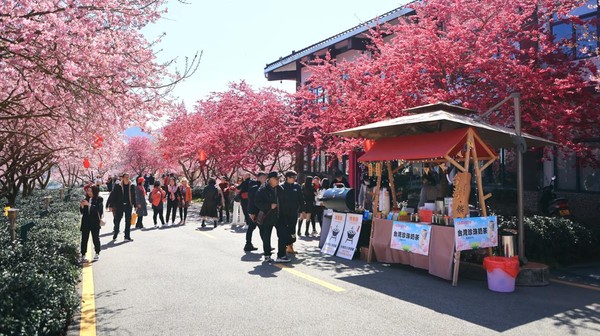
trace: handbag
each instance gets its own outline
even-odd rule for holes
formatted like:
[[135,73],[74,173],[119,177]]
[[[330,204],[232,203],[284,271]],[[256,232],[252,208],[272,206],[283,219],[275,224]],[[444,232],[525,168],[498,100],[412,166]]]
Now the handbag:
[[131,217],[131,221],[130,225],[132,226],[136,225],[137,220],[138,216],[138,214],[134,212]]
[[256,219],[255,221],[257,225],[262,225],[264,222],[266,218],[270,212],[270,210],[266,213],[262,211],[259,211],[256,217]]
[[100,213],[98,213],[99,221],[100,226],[102,227],[106,225],[106,222],[100,217]]

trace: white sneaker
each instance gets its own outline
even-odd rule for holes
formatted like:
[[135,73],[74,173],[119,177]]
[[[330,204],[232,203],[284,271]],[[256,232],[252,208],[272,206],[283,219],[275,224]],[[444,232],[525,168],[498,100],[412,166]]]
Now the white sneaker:
[[81,263],[85,263],[84,264],[89,262],[89,261],[84,255],[81,259]]
[[99,258],[99,253],[95,253],[94,256],[94,260],[98,260]]

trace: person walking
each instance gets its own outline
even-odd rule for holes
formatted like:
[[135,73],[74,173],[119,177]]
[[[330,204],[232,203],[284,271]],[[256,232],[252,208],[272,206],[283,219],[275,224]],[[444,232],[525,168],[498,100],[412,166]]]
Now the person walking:
[[240,176],[234,185],[230,187],[230,195],[234,195],[233,202],[232,223],[236,224],[245,223],[244,215],[242,211],[240,194],[237,188],[242,182],[242,178]]
[[131,183],[130,178],[128,173],[124,173],[121,178],[121,182],[115,185],[107,201],[106,207],[110,209],[114,216],[113,240],[115,241],[120,231],[120,222],[123,217],[125,217],[125,224],[124,231],[125,235],[124,240],[133,241],[130,235],[131,220],[132,212],[136,207],[136,193],[135,186]]
[[143,223],[143,217],[147,215],[146,192],[145,181],[143,177],[138,177],[137,181],[136,192],[136,211],[137,217],[136,228],[140,229],[144,228]]
[[148,187],[147,191],[149,192],[151,191],[150,188],[153,188],[154,184],[156,180],[154,176],[154,174],[150,174],[147,181],[148,183]]
[[313,185],[313,189],[315,190],[315,200],[314,205],[315,203],[314,209],[311,215],[312,235],[312,236],[316,236],[317,235],[316,224],[318,217],[318,213],[319,209],[317,205],[319,203],[317,199],[319,188],[320,190],[321,184],[321,180],[318,176],[314,176],[312,181]]
[[[258,188],[254,197],[254,205],[258,208],[258,212],[255,217],[258,223],[260,233],[263,243],[263,249],[264,261],[270,262],[272,253],[271,244],[271,238],[273,227],[278,223],[278,201],[277,190],[279,183],[279,176],[277,172],[270,172],[267,176],[267,182]],[[289,262],[289,259],[277,259],[277,262]]]
[[108,177],[106,184],[107,188],[107,190],[109,193],[112,192],[113,188],[113,183],[114,185],[113,179],[112,177]]
[[302,223],[306,220],[306,225],[305,236],[309,236],[309,227],[312,216],[312,213],[314,213],[316,192],[314,188],[312,180],[313,180],[313,176],[307,176],[304,183],[302,187],[303,193],[303,200],[300,217],[298,223],[297,235],[300,236],[301,232]]
[[293,244],[296,240],[295,227],[298,217],[300,207],[303,203],[303,198],[302,187],[296,182],[297,174],[295,171],[291,170],[285,173],[285,182],[279,185],[277,192],[279,204],[279,219],[276,227],[278,238],[277,260],[289,260],[286,253],[296,253],[293,248]]
[[179,189],[180,198],[179,205],[180,224],[185,225],[187,217],[188,208],[192,200],[192,188],[188,185],[188,181],[185,177],[181,179]]
[[248,215],[246,219],[246,223],[248,227],[246,234],[246,242],[244,247],[244,251],[248,252],[258,250],[258,248],[254,247],[252,243],[252,236],[254,231],[257,227],[255,220],[257,213],[258,215],[259,210],[254,201],[256,193],[260,187],[265,183],[267,179],[267,175],[263,172],[257,172],[257,181],[251,181],[249,184],[251,185],[248,192],[248,207],[247,211]]
[[221,183],[219,183],[219,187],[222,193],[223,197],[223,201],[224,205],[219,209],[219,221],[223,223],[223,210],[225,210],[226,214],[226,223],[230,223],[230,214],[229,210],[230,198],[229,199],[230,193],[230,187],[227,176],[222,176],[221,179]]
[[176,211],[177,213],[178,200],[180,199],[180,195],[179,190],[174,177],[169,178],[169,182],[166,189],[167,205],[166,220],[166,224],[168,227],[170,218],[172,215],[171,225],[175,225]]
[[80,231],[81,231],[81,259],[82,263],[88,262],[86,256],[89,237],[91,234],[95,252],[94,260],[98,260],[101,249],[100,238],[99,240],[100,222],[103,216],[103,198],[99,196],[99,188],[95,185],[84,187],[85,194],[85,199],[80,202],[80,211],[82,215]]
[[201,227],[206,227],[205,220],[213,220],[214,228],[216,228],[218,223],[218,213],[217,209],[219,205],[223,201],[220,193],[216,186],[216,181],[213,177],[208,180],[208,184],[205,188],[203,192],[203,203],[200,211],[200,215],[202,218],[202,222]]
[[240,202],[244,216],[245,221],[248,226],[251,221],[249,215],[248,209],[249,201],[249,190],[253,183],[251,179],[251,174],[246,172],[243,176],[242,184],[241,182],[237,187],[237,189],[240,194]]
[[154,227],[157,228],[157,216],[159,217],[161,222],[161,226],[165,227],[165,221],[163,215],[163,204],[166,198],[166,193],[161,187],[160,181],[155,181],[153,186],[155,187],[153,189],[150,193],[149,197],[151,204],[153,212],[153,217]]
[[144,181],[143,186],[145,191],[146,190],[148,193],[150,190],[149,179],[149,175],[147,172],[143,177]]

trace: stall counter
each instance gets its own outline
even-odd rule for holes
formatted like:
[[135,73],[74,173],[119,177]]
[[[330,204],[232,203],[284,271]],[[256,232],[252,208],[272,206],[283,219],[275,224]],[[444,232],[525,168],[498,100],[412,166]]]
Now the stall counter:
[[373,219],[374,233],[372,244],[375,252],[375,257],[378,262],[407,264],[418,268],[427,269],[431,274],[447,280],[452,280],[452,273],[455,241],[454,240],[454,228],[449,226],[432,225],[430,242],[429,255],[427,256],[417,254],[394,249],[390,248],[393,221],[384,219]]

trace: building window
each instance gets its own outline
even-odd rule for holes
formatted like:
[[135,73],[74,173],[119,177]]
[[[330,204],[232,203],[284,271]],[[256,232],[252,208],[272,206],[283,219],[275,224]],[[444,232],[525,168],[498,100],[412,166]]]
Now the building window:
[[552,33],[554,37],[554,42],[562,44],[561,48],[564,54],[579,59],[598,56],[598,46],[599,28],[598,23],[599,19],[598,4],[597,0],[588,0],[587,4],[571,12],[571,15],[577,15],[583,22],[583,24],[575,24],[562,20],[557,16],[555,16],[556,22],[552,24]]

